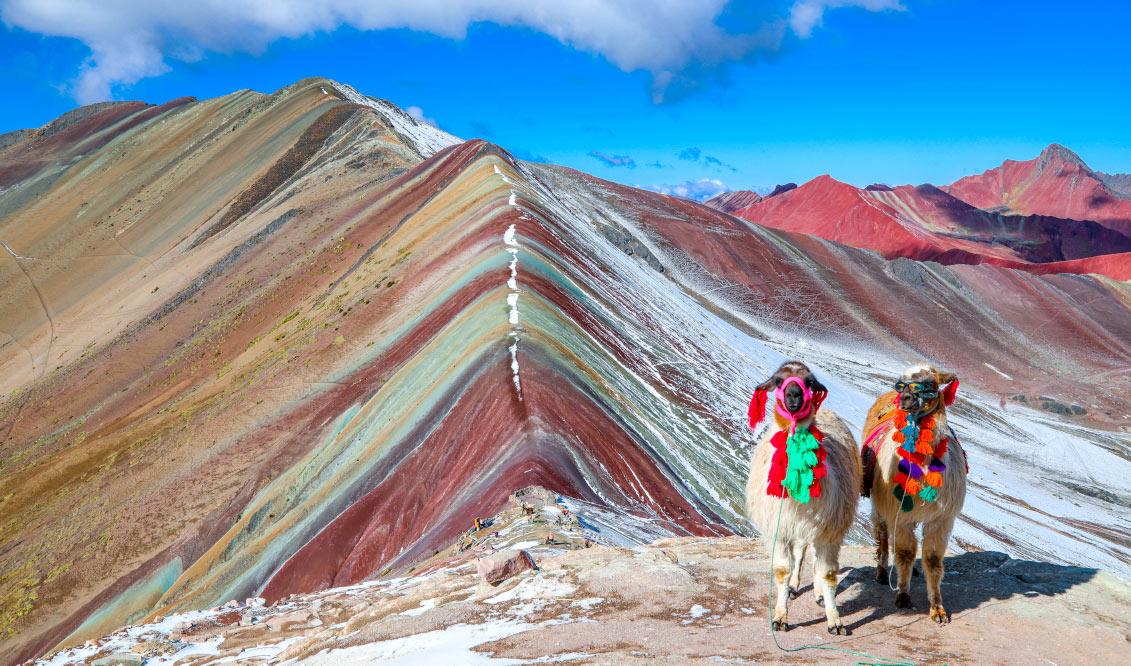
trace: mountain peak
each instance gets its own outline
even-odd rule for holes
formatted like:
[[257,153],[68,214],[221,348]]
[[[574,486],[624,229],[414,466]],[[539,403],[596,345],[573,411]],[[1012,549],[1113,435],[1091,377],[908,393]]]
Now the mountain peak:
[[1037,160],[1038,169],[1043,169],[1050,164],[1057,163],[1066,163],[1070,165],[1090,172],[1090,168],[1087,165],[1078,155],[1068,148],[1060,144],[1054,143],[1048,146],[1042,151]]

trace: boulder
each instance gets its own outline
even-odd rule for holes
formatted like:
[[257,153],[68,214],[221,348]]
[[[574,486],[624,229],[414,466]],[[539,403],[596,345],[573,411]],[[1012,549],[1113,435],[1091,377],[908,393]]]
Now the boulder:
[[274,616],[267,619],[264,623],[270,631],[283,631],[297,624],[305,625],[315,618],[315,614],[308,610],[298,610],[281,615]]
[[477,571],[481,579],[491,585],[496,585],[526,570],[538,568],[532,556],[525,550],[509,550],[494,553],[478,559],[477,564]]

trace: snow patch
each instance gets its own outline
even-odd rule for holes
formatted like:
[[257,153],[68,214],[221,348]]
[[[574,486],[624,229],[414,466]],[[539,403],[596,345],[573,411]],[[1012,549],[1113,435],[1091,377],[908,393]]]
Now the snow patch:
[[517,358],[517,336],[514,343],[508,348],[511,356],[511,361],[512,379],[518,395],[521,401],[522,396],[521,389],[521,383],[519,373],[519,364]]
[[982,362],[985,366],[1000,376],[1012,382],[1013,378],[1011,376],[1003,372],[991,364],[987,362]]
[[410,609],[402,612],[400,615],[413,616],[418,616],[423,614],[429,610],[436,607],[436,599],[424,599],[417,608]]
[[331,650],[305,659],[304,664],[332,666],[361,666],[375,663],[409,665],[442,664],[519,664],[517,660],[498,660],[473,650],[477,646],[529,630],[537,625],[509,620],[502,620],[473,625],[459,624],[442,629],[385,641]]
[[485,603],[493,605],[513,601],[546,600],[570,595],[577,589],[574,585],[542,575],[536,575],[523,580],[513,588],[485,600]]
[[331,81],[331,83],[348,101],[372,108],[382,115],[390,124],[396,133],[405,138],[421,156],[426,158],[447,147],[461,143],[462,140],[427,123],[418,121],[403,110],[389,102],[364,95],[349,85]]

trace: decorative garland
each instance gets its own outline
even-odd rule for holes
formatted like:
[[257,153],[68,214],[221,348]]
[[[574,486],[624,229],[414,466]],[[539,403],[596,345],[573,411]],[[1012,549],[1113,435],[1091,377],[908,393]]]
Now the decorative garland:
[[789,496],[803,504],[820,496],[821,486],[819,480],[826,476],[825,458],[826,453],[821,444],[824,434],[813,424],[810,428],[796,427],[790,435],[781,429],[773,435],[770,442],[774,449],[768,478],[767,495],[778,497]]
[[917,496],[925,503],[934,502],[938,497],[946,467],[942,460],[947,450],[949,439],[944,437],[935,444],[935,418],[930,414],[917,423],[905,410],[895,409],[894,414],[895,432],[892,438],[900,445],[897,452],[901,459],[898,464],[898,472],[894,479],[893,493],[901,503],[901,510],[905,512],[911,511],[914,505],[913,498]]

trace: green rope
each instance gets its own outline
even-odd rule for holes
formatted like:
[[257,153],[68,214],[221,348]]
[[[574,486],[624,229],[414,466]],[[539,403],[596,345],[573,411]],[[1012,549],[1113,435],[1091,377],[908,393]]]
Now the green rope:
[[[785,652],[798,652],[806,650],[823,650],[837,652],[862,658],[871,661],[856,661],[855,666],[915,666],[914,662],[890,660],[860,651],[828,645],[803,645],[790,648],[784,647],[778,642],[777,633],[772,627],[774,608],[774,557],[780,524],[783,503],[785,498],[779,499],[779,506],[770,553],[770,561],[769,620],[771,624],[771,636],[776,647]],[[831,590],[826,594],[832,594]]]

